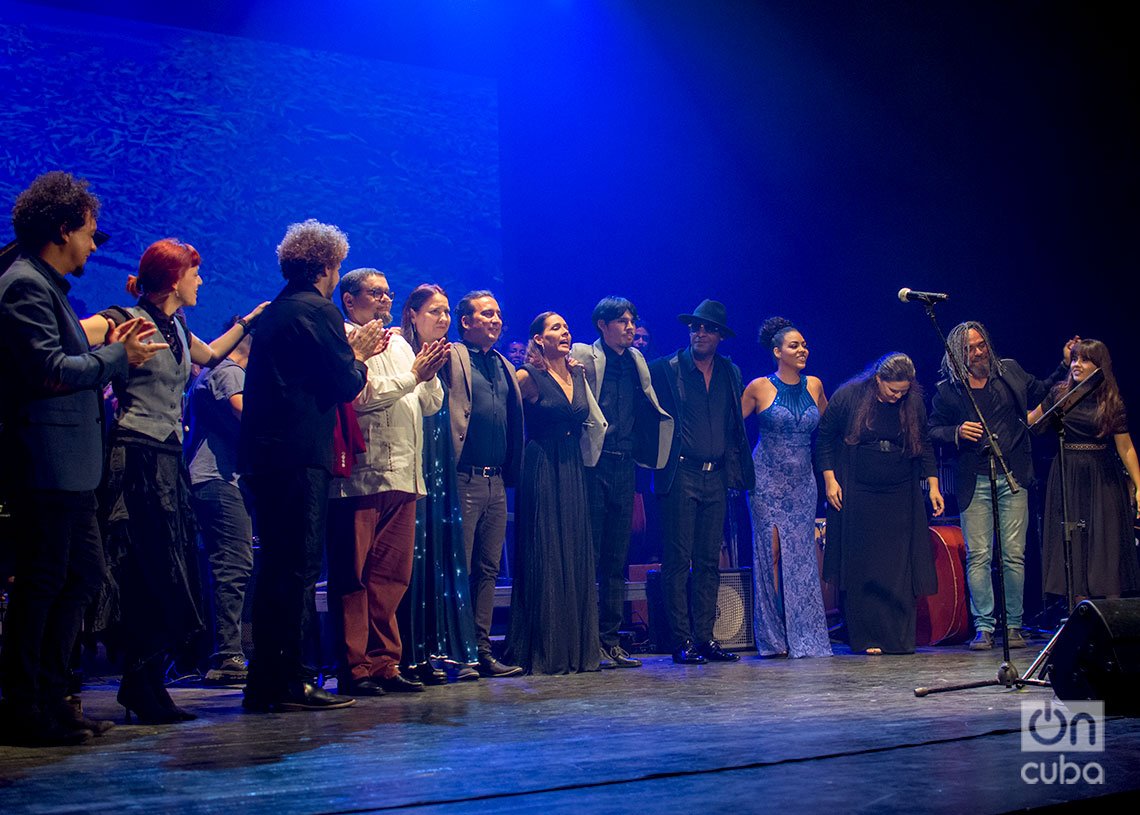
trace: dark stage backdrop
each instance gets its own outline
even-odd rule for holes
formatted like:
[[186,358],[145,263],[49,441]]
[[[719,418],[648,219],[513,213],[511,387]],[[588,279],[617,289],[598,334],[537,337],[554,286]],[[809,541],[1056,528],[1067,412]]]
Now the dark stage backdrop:
[[131,301],[122,285],[148,243],[170,234],[196,245],[203,258],[200,303],[188,316],[195,331],[208,340],[218,333],[225,318],[273,296],[283,284],[273,252],[288,223],[312,217],[341,226],[353,247],[342,271],[361,265],[385,269],[398,294],[427,279],[456,292],[474,278],[493,286],[501,282],[497,87],[492,79],[338,53],[45,8],[6,6],[0,16],[0,134],[0,199],[9,207],[20,189],[47,169],[66,169],[88,179],[104,203],[99,225],[113,237],[89,262],[88,273],[73,291],[83,311]]

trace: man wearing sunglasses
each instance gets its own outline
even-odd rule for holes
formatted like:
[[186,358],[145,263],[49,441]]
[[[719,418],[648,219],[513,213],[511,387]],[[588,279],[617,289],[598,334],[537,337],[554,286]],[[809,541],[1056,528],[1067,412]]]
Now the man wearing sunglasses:
[[[717,352],[721,341],[734,335],[727,325],[724,304],[707,298],[690,314],[679,314],[678,319],[690,327],[690,345],[669,357],[658,359],[651,365],[652,383],[665,411],[674,417],[674,434],[669,459],[664,468],[654,474],[654,491],[661,497],[665,532],[662,573],[666,612],[672,640],[674,662],[681,664],[702,664],[708,661],[737,661],[738,655],[723,650],[712,634],[719,583],[719,561],[729,489],[751,489],[755,482],[741,410],[742,383],[739,368]],[[691,614],[686,590],[691,565]]]

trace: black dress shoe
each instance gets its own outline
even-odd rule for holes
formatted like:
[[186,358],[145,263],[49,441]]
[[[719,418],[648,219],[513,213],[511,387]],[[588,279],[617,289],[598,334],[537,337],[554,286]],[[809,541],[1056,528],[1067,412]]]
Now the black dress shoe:
[[610,656],[609,652],[604,645],[600,647],[599,664],[599,670],[606,670],[615,669],[617,666]]
[[415,680],[410,680],[398,673],[391,677],[383,678],[378,678],[373,681],[387,693],[413,693],[424,692],[426,689],[422,682]]
[[421,682],[425,685],[445,685],[448,681],[448,676],[446,671],[436,667],[432,662],[428,661],[405,669],[400,670],[408,679]]
[[296,682],[291,684],[283,696],[268,703],[270,710],[289,711],[318,710],[327,710],[343,708],[355,704],[355,699],[342,696],[333,695],[317,685],[307,682]]
[[480,655],[478,669],[479,673],[482,677],[493,678],[501,678],[513,676],[523,673],[523,668],[519,666],[509,665],[503,663],[488,655]]
[[672,657],[675,664],[705,664],[707,660],[694,645],[692,641],[686,640],[682,646],[675,650]]
[[370,678],[348,681],[342,685],[338,681],[337,695],[350,696],[375,697],[384,695],[385,691],[376,681]]
[[710,640],[699,648],[700,652],[708,661],[719,661],[726,662],[739,661],[740,658],[738,654],[723,650],[720,645],[716,640]]

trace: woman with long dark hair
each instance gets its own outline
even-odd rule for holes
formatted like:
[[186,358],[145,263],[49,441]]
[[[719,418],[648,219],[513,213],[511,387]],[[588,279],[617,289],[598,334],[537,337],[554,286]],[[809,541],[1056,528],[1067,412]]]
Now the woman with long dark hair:
[[118,608],[117,630],[122,647],[124,670],[117,700],[144,724],[184,722],[196,716],[175,706],[164,685],[167,660],[203,628],[198,608],[199,587],[195,525],[189,499],[188,476],[182,454],[183,431],[181,401],[192,364],[215,366],[233,350],[266,304],[260,305],[208,345],[189,330],[181,310],[197,303],[201,257],[195,248],[171,237],[154,242],[142,255],[137,276],[128,277],[127,290],[139,299],[133,307],[107,309],[84,323],[89,333],[106,333],[114,323],[137,317],[158,328],[156,335],[169,345],[142,367],[130,369],[127,379],[113,381],[118,406],[109,442],[109,459],[99,499],[107,562],[112,579],[102,618],[110,622]]
[[[446,680],[448,673],[460,680],[478,680],[478,657],[467,567],[463,541],[455,462],[452,449],[451,424],[445,376],[439,377],[444,385],[444,402],[438,413],[424,417],[423,468],[426,478],[426,497],[417,503],[416,534],[411,582],[398,611],[404,653],[402,660],[405,672],[429,685]],[[421,284],[412,291],[402,309],[401,332],[417,355],[424,344],[446,338],[452,320],[447,293],[437,284]]]
[[914,652],[915,643],[916,597],[933,593],[937,588],[921,483],[926,482],[935,516],[945,509],[926,429],[926,413],[912,360],[898,351],[881,357],[864,372],[838,388],[820,421],[815,462],[823,474],[828,504],[825,576],[838,582],[851,650],[869,654]]
[[812,435],[828,402],[820,379],[803,373],[808,357],[807,341],[791,321],[777,316],[764,321],[758,340],[775,361],[775,373],[751,381],[742,394],[742,416],[756,415],[761,430],[753,454],[756,484],[751,497],[754,549],[754,639],[762,656],[786,655],[791,658],[832,655],[819,578],[814,525],[818,491],[811,456]]
[[516,508],[516,545],[510,625],[507,641],[509,658],[529,672],[553,674],[599,670],[599,655],[597,595],[594,554],[590,531],[581,437],[583,433],[594,434],[592,447],[600,451],[606,422],[586,382],[583,367],[570,364],[571,335],[564,317],[554,312],[543,312],[531,323],[527,362],[516,372],[524,401],[526,442]]
[[[1111,357],[1104,343],[1094,339],[1079,339],[1071,351],[1069,376],[1052,389],[1042,404],[1029,414],[1032,422],[1100,368],[1104,381],[1065,416],[1065,483],[1070,521],[1084,521],[1074,529],[1071,553],[1072,592],[1076,598],[1113,597],[1140,589],[1140,577],[1133,525],[1140,503],[1140,470],[1137,453],[1127,428],[1127,415],[1113,371]],[[1043,554],[1046,592],[1066,596],[1061,495],[1062,474],[1057,459],[1051,468],[1046,492]]]

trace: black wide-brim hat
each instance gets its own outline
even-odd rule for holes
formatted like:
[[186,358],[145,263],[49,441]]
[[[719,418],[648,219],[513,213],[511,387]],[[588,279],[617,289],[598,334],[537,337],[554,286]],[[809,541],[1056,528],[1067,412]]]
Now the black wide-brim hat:
[[708,324],[715,324],[720,330],[723,337],[730,338],[736,335],[726,324],[726,309],[722,302],[706,299],[690,314],[678,314],[678,320],[686,325],[696,322],[702,322]]

